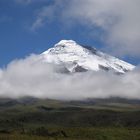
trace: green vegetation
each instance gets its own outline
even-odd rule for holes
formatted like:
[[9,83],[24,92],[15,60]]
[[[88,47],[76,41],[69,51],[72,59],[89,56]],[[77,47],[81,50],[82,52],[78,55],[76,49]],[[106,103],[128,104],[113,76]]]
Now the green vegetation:
[[[57,129],[55,128],[51,129],[50,127],[49,132],[52,135],[45,134],[47,133],[42,133],[43,131],[40,133],[35,133],[31,134],[31,132],[29,133],[23,134],[15,132],[14,132],[11,134],[0,134],[0,140],[37,140],[56,140],[54,139],[61,140],[139,140],[140,138],[140,129],[129,128],[125,128],[101,127],[102,128],[94,127],[87,127],[85,128],[81,127],[75,128],[77,127],[71,127],[67,128],[63,127],[58,127]],[[61,133],[62,129],[66,134],[66,136]],[[35,131],[37,132],[39,129],[38,127]]]
[[39,100],[30,98],[20,100],[0,99],[0,140],[140,140],[140,105],[137,103],[130,104],[126,102],[125,103],[115,102],[105,102],[101,103],[101,102],[96,103],[86,102],[88,103],[82,102],[63,102],[51,100]]

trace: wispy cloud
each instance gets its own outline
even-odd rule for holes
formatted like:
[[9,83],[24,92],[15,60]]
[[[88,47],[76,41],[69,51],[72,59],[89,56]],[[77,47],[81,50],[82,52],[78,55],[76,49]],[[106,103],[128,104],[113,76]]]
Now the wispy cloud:
[[0,97],[7,97],[16,98],[26,96],[31,96],[41,98],[59,99],[64,100],[80,100],[90,98],[97,98],[118,97],[137,99],[140,99],[140,85],[139,87],[140,79],[140,67],[129,73],[120,76],[109,73],[99,72],[87,72],[71,74],[64,74],[61,72],[65,70],[64,66],[58,66],[50,64],[45,63],[40,61],[40,56],[33,55],[25,59],[20,60],[16,60],[12,62],[8,65],[6,69],[0,70]]
[[43,3],[48,3],[50,1],[46,0],[13,0],[15,3],[27,6],[31,4],[34,4],[37,3],[35,4],[40,3],[38,4]]
[[50,17],[51,19],[54,15],[54,11],[51,9],[54,9],[54,6],[45,6],[41,8],[37,13],[36,19],[35,20],[32,24],[30,28],[33,32],[34,31],[40,28],[41,27],[43,27],[47,21],[48,18],[50,21]]
[[73,0],[58,0],[60,1],[55,0],[55,1],[51,6],[40,9],[36,17],[36,19],[32,25],[32,29],[35,30],[46,25],[46,21],[49,20],[49,17],[54,17],[54,21],[56,22],[56,20],[61,20],[64,24],[69,22],[79,24],[85,25],[85,28],[92,27],[91,29],[91,33],[89,34],[93,33],[93,35],[96,28],[101,29],[104,33],[102,36],[103,40],[111,51],[120,55],[127,55],[135,57],[139,57],[140,51],[140,46],[139,48],[140,40],[140,34],[139,30],[140,20],[140,15],[137,13],[140,13],[140,7],[139,9],[140,1],[138,0],[106,0],[107,1],[101,0],[79,0],[81,1]]
[[[42,27],[46,26],[46,22],[47,23],[51,21],[57,22],[61,20],[61,14],[62,8],[65,6],[62,4],[62,0],[57,1],[55,0],[51,3],[53,4],[51,4],[44,6],[37,11],[36,13],[36,17],[31,26],[31,30],[33,31],[37,30]],[[64,4],[66,1],[68,0],[64,0]]]
[[[135,1],[129,0],[105,0],[107,1],[101,0],[85,0],[87,1],[81,0],[79,4],[77,0],[72,0],[70,6],[69,6],[64,14],[66,18],[67,17],[73,19],[73,20],[85,25],[86,26],[91,26],[95,28],[97,27],[103,29],[105,33],[105,36],[103,37],[103,41],[110,47],[112,51],[118,54],[136,56],[136,54],[139,58],[140,50],[140,46],[139,48],[140,40],[140,34],[139,29],[140,19],[140,15],[138,14],[140,10],[138,5],[140,5],[140,1],[138,0],[133,0]],[[94,32],[93,30],[90,32]]]

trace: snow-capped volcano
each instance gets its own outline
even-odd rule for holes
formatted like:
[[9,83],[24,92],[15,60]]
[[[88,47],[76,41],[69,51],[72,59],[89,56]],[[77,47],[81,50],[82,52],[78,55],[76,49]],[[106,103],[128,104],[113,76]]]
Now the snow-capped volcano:
[[64,64],[67,69],[72,72],[81,71],[85,71],[90,70],[97,71],[102,70],[109,71],[113,71],[117,73],[124,73],[128,71],[131,71],[135,66],[123,61],[119,59],[104,53],[95,49],[95,48],[87,46],[83,46],[76,43],[75,41],[71,40],[63,40],[58,43],[52,48],[49,49],[41,54],[43,61],[50,63],[59,64]]

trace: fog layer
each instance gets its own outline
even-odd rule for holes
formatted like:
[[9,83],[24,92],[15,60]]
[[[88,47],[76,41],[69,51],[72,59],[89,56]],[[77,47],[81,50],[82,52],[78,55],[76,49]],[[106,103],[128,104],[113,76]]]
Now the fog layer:
[[52,64],[48,64],[40,61],[39,56],[35,55],[20,60],[16,60],[12,62],[4,69],[0,69],[0,97],[4,97],[17,98],[27,96],[31,96],[39,98],[61,99],[62,100],[81,100],[89,98],[100,98],[115,97],[119,97],[135,99],[140,99],[140,69],[138,68],[131,72],[129,72],[123,75],[116,75],[112,73],[106,72],[94,72],[88,71],[90,72],[74,73],[73,74],[67,73],[63,73],[65,70],[64,66],[56,66]]

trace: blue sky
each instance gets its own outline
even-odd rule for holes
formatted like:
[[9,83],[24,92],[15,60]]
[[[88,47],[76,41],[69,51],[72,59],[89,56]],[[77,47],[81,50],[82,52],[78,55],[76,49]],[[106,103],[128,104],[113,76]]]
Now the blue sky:
[[[115,43],[121,44],[113,40],[114,41],[110,51],[107,46],[107,42],[103,41],[106,37],[112,30],[108,33],[103,25],[98,25],[91,21],[88,15],[81,15],[82,18],[79,18],[78,11],[71,13],[75,0],[73,0],[68,4],[71,6],[66,6],[67,0],[64,0],[62,5],[62,0],[60,0],[61,2],[57,4],[56,0],[0,0],[0,66],[3,67],[7,65],[10,62],[15,59],[23,58],[33,53],[38,54],[53,46],[54,44],[63,39],[72,39],[76,41],[81,44],[87,45],[96,46],[96,48],[107,50],[108,52],[114,54],[114,52],[112,53],[112,47]],[[132,54],[126,53],[132,51],[129,49],[126,51],[125,49],[123,55],[119,55],[116,53],[115,55],[119,57],[123,57],[123,59],[134,64],[139,64],[139,60],[140,60],[138,56],[137,51]],[[70,11],[65,12],[67,8]],[[83,22],[86,18],[87,22]],[[114,24],[112,22],[111,25],[113,27]],[[111,40],[108,37],[107,40]],[[119,53],[121,51],[117,49]],[[83,0],[81,0],[82,4]],[[94,15],[92,15],[95,19]],[[91,2],[90,0],[87,1]],[[89,25],[86,24],[89,23]],[[95,11],[90,11],[93,12]],[[107,34],[103,36],[105,34]]]

